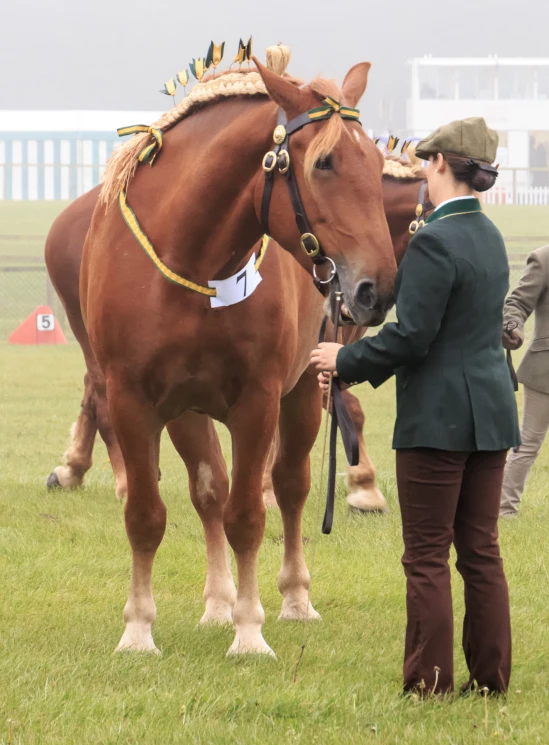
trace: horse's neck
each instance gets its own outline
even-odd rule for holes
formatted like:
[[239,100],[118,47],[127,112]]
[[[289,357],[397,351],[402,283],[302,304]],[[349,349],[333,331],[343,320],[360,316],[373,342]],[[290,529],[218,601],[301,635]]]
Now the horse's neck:
[[[155,193],[154,175],[158,197],[157,221],[163,226],[164,240],[159,252],[166,263],[182,272],[192,273],[192,280],[204,282],[235,271],[262,235],[254,204],[254,193],[263,177],[261,163],[264,153],[269,149],[276,116],[274,104],[260,100],[240,100],[227,102],[196,112],[166,136],[166,152],[160,155],[157,165],[142,178],[143,189],[150,178],[151,193]],[[160,168],[163,155],[166,160]]]

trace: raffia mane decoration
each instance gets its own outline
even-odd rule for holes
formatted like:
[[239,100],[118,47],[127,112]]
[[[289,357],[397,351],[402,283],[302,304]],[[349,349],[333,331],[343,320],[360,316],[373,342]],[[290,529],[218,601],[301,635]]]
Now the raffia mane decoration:
[[[179,103],[164,114],[151,126],[163,133],[191,114],[201,105],[214,103],[226,97],[247,96],[269,96],[260,74],[252,68],[251,70],[228,71],[214,78],[212,75],[204,77]],[[152,140],[151,133],[143,132],[135,135],[115,150],[106,165],[100,199],[103,204],[107,206],[117,199],[121,190],[126,188],[139,163],[138,155]],[[340,116],[332,116],[316,135],[308,147],[305,158],[305,174],[308,179],[312,175],[316,160],[330,153],[346,129]],[[285,77],[296,85],[301,86],[303,82],[286,74],[286,69],[290,60],[290,50],[282,44],[268,48],[266,54],[267,66],[274,72]],[[307,86],[322,99],[329,97],[341,101],[341,92],[334,81],[317,77]]]
[[[164,133],[188,115],[200,104],[210,103],[226,97],[245,96],[268,96],[267,91],[261,77],[256,70],[227,72],[214,78],[210,77],[195,85],[189,93],[175,106],[163,114],[152,126]],[[107,206],[117,198],[121,189],[125,188],[133,175],[139,163],[138,154],[151,140],[151,134],[141,133],[134,136],[114,150],[106,165],[101,192],[101,201]]]
[[[152,126],[164,133],[191,113],[200,105],[212,103],[227,97],[246,96],[268,96],[263,80],[255,69],[233,71],[229,70],[215,77],[208,75],[200,82],[175,106],[162,115]],[[151,134],[141,133],[134,136],[116,149],[108,160],[104,174],[100,200],[107,206],[116,200],[121,190],[126,188],[139,163],[138,155],[151,140]],[[279,75],[285,75],[285,71],[289,63],[291,54],[289,48],[282,45],[267,48],[267,66]],[[301,81],[291,79],[298,85]]]
[[424,170],[420,164],[408,162],[402,158],[399,158],[395,156],[386,156],[382,175],[391,177],[395,179],[405,180],[420,179],[425,177],[425,173]]
[[405,155],[395,156],[397,155],[386,155],[383,171],[383,175],[402,180],[413,180],[424,179],[426,176],[423,166],[423,161],[415,156],[415,146],[410,145],[406,150]]

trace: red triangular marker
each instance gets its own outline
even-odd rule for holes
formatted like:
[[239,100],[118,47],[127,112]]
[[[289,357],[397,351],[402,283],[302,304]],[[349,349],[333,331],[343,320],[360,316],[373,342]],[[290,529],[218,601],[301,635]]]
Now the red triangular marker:
[[28,345],[47,344],[67,344],[66,338],[57,320],[54,316],[52,309],[48,306],[39,306],[10,334],[8,340],[10,344]]

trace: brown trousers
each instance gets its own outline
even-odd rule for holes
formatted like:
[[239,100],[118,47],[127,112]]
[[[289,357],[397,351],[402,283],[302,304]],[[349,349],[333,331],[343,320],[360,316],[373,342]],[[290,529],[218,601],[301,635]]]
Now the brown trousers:
[[504,692],[508,689],[511,667],[511,635],[508,590],[499,549],[497,524],[506,451],[469,453],[418,448],[398,451],[396,457],[398,490],[402,517],[405,550],[402,560],[407,581],[407,621],[404,668],[404,689],[443,694],[453,690],[453,617],[449,560],[450,547],[453,541],[457,554],[457,568],[463,578],[465,587],[465,616],[463,626],[463,648],[470,675],[468,686],[474,682],[495,692]]

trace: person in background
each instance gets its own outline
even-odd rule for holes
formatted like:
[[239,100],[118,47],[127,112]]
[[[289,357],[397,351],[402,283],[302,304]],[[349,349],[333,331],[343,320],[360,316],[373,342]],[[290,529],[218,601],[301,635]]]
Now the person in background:
[[518,285],[507,298],[504,309],[504,324],[503,343],[506,349],[512,350],[517,349],[524,343],[524,324],[531,314],[535,312],[535,326],[533,339],[517,371],[518,381],[524,384],[524,403],[521,427],[521,447],[510,453],[505,469],[501,499],[500,517],[513,517],[518,515],[518,509],[528,476],[545,438],[549,424],[549,244],[533,251],[528,257],[525,270]]
[[490,165],[496,157],[498,137],[482,118],[472,118],[445,125],[417,145],[416,155],[430,161],[426,172],[430,199],[436,208],[410,242],[395,280],[397,323],[387,323],[375,337],[365,338],[349,346],[322,343],[310,356],[319,373],[319,384],[326,390],[332,370],[347,384],[368,381],[376,388],[396,373],[397,409],[393,446],[396,450],[397,482],[404,542],[403,564],[407,582],[407,623],[404,660],[404,690],[425,693],[446,693],[453,690],[453,616],[449,559],[452,542],[457,550],[457,567],[464,580],[466,613],[463,625],[463,647],[470,675],[462,690],[468,690],[476,684],[493,692],[507,692],[511,670],[511,634],[508,590],[499,548],[497,524],[504,467],[508,449],[519,444],[518,418],[512,382],[501,341],[503,306],[509,286],[509,269],[504,242],[498,229],[485,215],[473,193],[488,190],[495,182],[498,170]]

